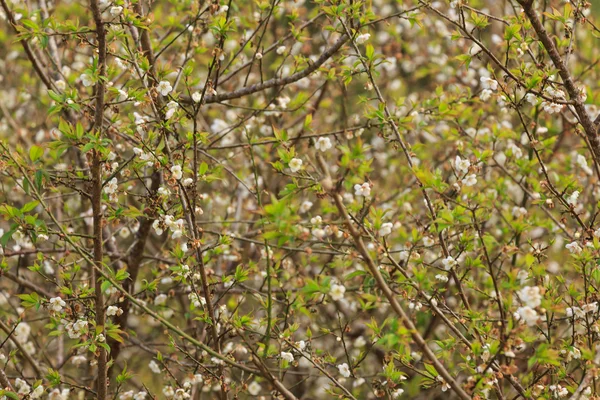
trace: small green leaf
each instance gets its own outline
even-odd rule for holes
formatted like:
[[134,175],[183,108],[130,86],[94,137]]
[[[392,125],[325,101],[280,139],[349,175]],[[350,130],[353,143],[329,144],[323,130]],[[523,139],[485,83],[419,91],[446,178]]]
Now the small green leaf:
[[44,153],[44,149],[38,146],[34,145],[33,144],[29,151],[29,156],[32,162],[36,162],[38,159],[42,157]]

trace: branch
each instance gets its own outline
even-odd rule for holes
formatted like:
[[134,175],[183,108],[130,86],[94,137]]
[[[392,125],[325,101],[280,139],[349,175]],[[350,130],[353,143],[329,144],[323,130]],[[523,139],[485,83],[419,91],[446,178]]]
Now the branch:
[[[277,86],[285,86],[300,80],[308,76],[319,68],[330,58],[349,40],[348,36],[344,34],[313,63],[303,70],[284,78],[275,78],[230,92],[214,95],[205,96],[205,104],[217,103],[246,96]],[[188,97],[182,97],[181,102],[185,104],[191,104],[192,100]]]
[[0,385],[2,385],[2,389],[7,389],[11,391],[13,391],[14,390],[4,371],[5,370],[0,369]]
[[447,382],[458,397],[464,400],[470,400],[471,398],[455,380],[441,363],[420,334],[417,329],[395,297],[395,295],[385,281],[378,268],[375,264],[368,251],[360,234],[352,224],[350,217],[347,212],[342,199],[338,192],[330,193],[335,202],[338,211],[344,220],[357,249],[365,261],[370,272],[377,284],[377,285],[389,302],[392,308],[408,331],[416,344],[433,365],[435,369],[443,379]]
[[29,289],[41,295],[42,295],[48,299],[54,297],[52,294],[28,280],[22,278],[17,275],[12,273],[8,271],[1,271],[0,276],[4,276],[11,280],[19,285]]
[[539,39],[542,43],[564,83],[565,88],[573,103],[573,107],[589,141],[594,156],[596,160],[600,160],[600,140],[597,132],[597,128],[586,111],[585,106],[580,98],[580,91],[575,85],[574,81],[566,65],[563,61],[559,53],[555,44],[544,27],[533,7],[533,0],[518,0],[537,35]]
[[41,370],[38,364],[32,357],[24,348],[22,344],[12,336],[13,330],[0,319],[0,330],[4,331],[9,337],[11,341],[30,365],[34,371],[36,378],[42,378],[44,375]]
[[283,397],[288,400],[298,400],[298,398],[288,389],[275,377],[269,371],[260,358],[253,354],[252,359],[253,363],[256,365],[266,378],[268,380],[272,383]]
[[[97,334],[104,334],[105,316],[104,298],[102,291],[102,280],[95,270],[102,269],[103,253],[103,221],[102,198],[102,163],[100,151],[94,150],[91,169],[92,187],[93,237],[94,250],[93,259],[92,279],[95,287],[95,317]],[[90,0],[90,4],[96,29],[96,36],[98,48],[98,59],[99,73],[98,80],[95,86],[95,107],[92,131],[97,130],[99,135],[102,135],[103,114],[105,97],[106,53],[106,34],[101,11],[97,0]],[[97,400],[106,400],[108,382],[107,381],[107,352],[105,348],[100,346],[98,350],[98,368],[96,384],[97,388]]]
[[[44,84],[48,89],[52,89],[52,84],[50,80],[46,75],[39,60],[37,59],[28,43],[25,39],[21,39],[20,42],[28,58],[32,64],[34,69]],[[19,32],[16,27],[17,27],[17,23],[8,5],[5,0],[0,0],[0,3],[7,17],[9,23],[14,29],[15,33],[19,34]]]

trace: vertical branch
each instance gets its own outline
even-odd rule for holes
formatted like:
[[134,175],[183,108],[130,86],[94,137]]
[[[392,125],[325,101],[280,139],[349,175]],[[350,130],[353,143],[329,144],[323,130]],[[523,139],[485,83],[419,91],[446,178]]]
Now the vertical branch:
[[[96,267],[92,269],[92,277],[95,289],[95,311],[96,333],[103,333],[105,322],[105,313],[104,300],[101,285],[101,278],[96,271],[102,268],[103,252],[102,227],[103,223],[102,200],[102,174],[101,155],[97,150],[92,153],[92,165],[91,169],[92,189],[93,235],[93,241],[94,247],[93,260]],[[95,86],[95,110],[92,130],[97,132],[100,137],[102,133],[102,127],[105,91],[106,59],[106,35],[98,0],[90,0],[90,4],[96,29],[96,35],[98,50],[98,80]],[[100,345],[98,354],[97,391],[97,400],[106,400],[107,382],[107,351]]]
[[[124,289],[129,293],[133,291],[138,276],[143,254],[152,224],[156,220],[153,217],[145,216],[139,219],[140,226],[137,232],[135,241],[127,253],[126,260],[129,277],[123,284]],[[141,29],[140,42],[142,54],[147,58],[150,66],[148,85],[149,90],[155,87],[157,83],[155,73],[156,72],[155,61],[150,37],[148,29]],[[116,317],[115,322],[123,330],[127,329],[128,320],[131,304],[129,298],[125,295],[125,299],[119,304],[124,313]],[[162,182],[162,172],[157,168],[152,175],[149,196],[151,197],[155,195]],[[108,343],[111,350],[110,354],[113,360],[116,361],[121,351],[121,342],[113,339],[109,338]],[[142,19],[144,15],[141,1],[134,3],[134,10]],[[162,101],[159,95],[155,100],[156,102],[156,109],[162,108]],[[137,45],[137,39],[136,28],[132,27],[131,32]],[[158,112],[158,117],[164,120],[164,115]]]

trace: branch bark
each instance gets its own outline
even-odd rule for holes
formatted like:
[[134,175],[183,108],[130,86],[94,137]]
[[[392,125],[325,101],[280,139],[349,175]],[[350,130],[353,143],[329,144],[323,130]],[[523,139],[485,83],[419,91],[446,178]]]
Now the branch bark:
[[563,81],[566,90],[573,103],[573,107],[589,141],[594,156],[596,160],[600,160],[600,141],[596,126],[587,112],[585,106],[580,97],[580,91],[576,86],[573,78],[565,63],[563,61],[554,42],[540,20],[537,13],[533,7],[533,0],[518,0],[537,35],[544,47]]
[[3,389],[7,389],[11,391],[13,391],[14,390],[3,369],[0,369],[0,384],[2,388]]
[[[288,85],[308,76],[319,68],[330,58],[350,39],[345,33],[330,47],[324,51],[319,58],[305,69],[301,71],[284,78],[275,78],[230,92],[214,95],[209,95],[205,97],[204,104],[218,103],[224,101],[242,97],[274,87]],[[192,103],[192,99],[188,97],[182,97],[181,102],[187,104]]]
[[[98,276],[97,271],[102,269],[103,253],[103,238],[102,181],[102,157],[99,151],[94,150],[92,156],[91,176],[92,184],[93,239],[94,246],[92,276],[95,289],[95,318],[97,334],[104,334],[105,316],[104,298],[101,287],[102,283],[101,276]],[[95,86],[95,107],[92,131],[97,131],[101,137],[104,110],[105,94],[106,56],[106,32],[99,5],[98,0],[90,0],[90,6],[96,28],[96,37],[98,48],[98,80]],[[98,369],[96,382],[97,388],[97,400],[106,400],[108,384],[107,379],[107,350],[99,345],[98,352]]]
[[[48,89],[52,89],[52,84],[50,80],[44,71],[42,66],[40,62],[31,49],[28,42],[24,39],[19,40],[23,48],[35,71],[40,78],[44,84]],[[0,0],[0,3],[7,17],[9,23],[17,34],[19,33],[16,27],[17,23],[14,17],[12,12],[8,6],[6,0]]]

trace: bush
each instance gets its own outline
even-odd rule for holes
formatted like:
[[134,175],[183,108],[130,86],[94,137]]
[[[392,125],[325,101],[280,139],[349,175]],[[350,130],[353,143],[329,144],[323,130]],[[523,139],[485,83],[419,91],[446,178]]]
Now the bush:
[[600,267],[600,228],[596,222],[600,195],[600,143],[594,94],[598,79],[597,25],[586,0],[434,1],[238,1],[220,2],[92,0],[88,2],[0,0],[3,19],[0,23],[0,185],[0,399],[195,399],[218,398],[349,399],[396,398],[597,399]]

